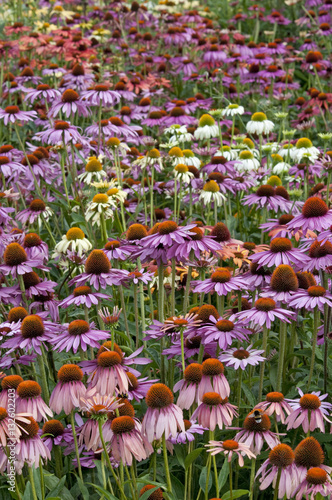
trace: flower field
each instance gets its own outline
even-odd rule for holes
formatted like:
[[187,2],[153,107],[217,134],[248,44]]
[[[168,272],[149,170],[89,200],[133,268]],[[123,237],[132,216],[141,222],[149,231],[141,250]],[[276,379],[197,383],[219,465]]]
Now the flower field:
[[225,1],[169,0],[155,1],[53,0],[1,1],[0,6],[0,467],[0,500],[303,500],[332,499],[332,322],[332,77],[332,0]]

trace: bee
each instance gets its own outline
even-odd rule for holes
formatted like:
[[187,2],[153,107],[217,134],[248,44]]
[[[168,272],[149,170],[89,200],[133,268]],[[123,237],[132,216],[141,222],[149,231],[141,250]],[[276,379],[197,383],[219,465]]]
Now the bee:
[[257,410],[253,410],[253,412],[251,416],[253,418],[254,418],[256,423],[261,423],[262,419],[262,413],[261,411],[256,409]]

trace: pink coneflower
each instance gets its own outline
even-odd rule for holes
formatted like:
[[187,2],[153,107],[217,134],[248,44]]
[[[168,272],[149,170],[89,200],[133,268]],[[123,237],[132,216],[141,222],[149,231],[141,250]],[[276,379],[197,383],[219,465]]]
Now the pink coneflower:
[[238,277],[232,276],[230,272],[227,268],[217,268],[212,274],[210,278],[203,280],[198,280],[192,283],[192,286],[194,293],[209,293],[213,291],[217,293],[220,296],[224,296],[231,292],[236,290],[240,290],[243,286],[242,280]]
[[8,352],[12,352],[17,349],[32,350],[41,355],[41,347],[43,346],[47,349],[46,343],[49,341],[49,335],[55,332],[58,326],[49,321],[42,319],[39,315],[33,314],[25,317],[20,325],[18,330],[14,332],[13,336],[9,338],[3,343],[2,347],[10,349]]
[[278,210],[285,212],[289,211],[295,203],[289,200],[288,194],[286,190],[280,186],[278,191],[273,187],[269,185],[261,185],[258,189],[255,194],[248,195],[244,197],[242,203],[250,206],[255,205],[259,208],[263,208],[265,207],[269,210],[273,210],[274,212],[278,212]]
[[307,474],[307,470],[313,467],[319,467],[326,471],[330,475],[332,471],[332,468],[324,464],[324,453],[322,448],[319,442],[313,437],[309,436],[301,441],[297,446],[294,451],[295,455],[295,463],[297,467],[299,480],[300,482],[304,480]]
[[41,386],[36,382],[31,380],[27,380],[20,383],[17,388],[16,410],[19,412],[24,412],[29,414],[38,422],[42,420],[47,420],[48,418],[53,416],[53,413],[43,400],[41,396]]
[[118,103],[121,99],[121,95],[116,91],[110,90],[108,85],[104,84],[98,84],[93,87],[93,89],[82,92],[81,99],[91,105],[95,106],[112,107]]
[[98,393],[101,395],[113,395],[117,387],[119,393],[126,394],[128,391],[129,380],[127,375],[126,370],[122,364],[122,354],[116,351],[104,350],[98,354],[97,361],[97,366],[94,371],[90,375],[88,381],[87,393],[89,396]]
[[300,309],[304,307],[307,310],[312,310],[317,306],[322,312],[324,309],[324,305],[326,304],[330,307],[332,307],[332,294],[327,291],[324,287],[320,286],[311,286],[307,289],[301,289],[296,292],[295,293],[288,303],[288,306],[296,309]]
[[309,249],[309,255],[310,259],[304,264],[303,269],[307,271],[311,271],[323,269],[323,270],[332,265],[332,244],[328,240],[324,243],[317,240],[315,240],[311,245]]
[[76,287],[73,291],[73,293],[59,303],[59,307],[66,308],[70,306],[70,305],[81,306],[83,305],[90,309],[90,308],[99,304],[102,299],[109,299],[109,295],[101,293],[92,291],[91,287],[87,286]]
[[96,348],[100,347],[99,341],[109,338],[109,332],[95,329],[93,321],[91,324],[83,320],[75,320],[70,323],[62,325],[67,329],[64,331],[50,336],[50,341],[55,351],[61,352],[65,350],[67,352],[72,349],[75,354],[80,348],[86,353],[88,346]]
[[37,112],[32,110],[30,111],[21,111],[18,106],[14,105],[12,106],[8,106],[4,109],[0,109],[0,119],[4,119],[4,125],[6,126],[10,123],[14,123],[17,121],[25,122],[32,121],[37,117]]
[[9,179],[18,176],[18,174],[23,173],[26,171],[26,167],[21,164],[23,163],[20,163],[14,160],[14,159],[4,155],[0,155],[0,169],[5,178]]
[[228,462],[231,462],[234,454],[238,457],[238,462],[240,467],[243,467],[244,463],[243,457],[246,456],[250,458],[256,458],[255,454],[251,451],[248,445],[233,440],[217,441],[212,440],[205,446],[210,447],[207,451],[213,456],[222,453],[227,457]]
[[202,171],[206,172],[209,176],[212,172],[217,172],[223,175],[231,175],[231,176],[235,175],[235,170],[234,166],[237,161],[232,161],[228,160],[223,156],[221,152],[218,151],[216,155],[211,159],[209,163],[202,168]]
[[135,420],[129,416],[121,416],[113,419],[111,425],[111,429],[113,433],[110,442],[110,446],[111,452],[115,460],[119,462],[121,460],[123,464],[131,466],[133,457],[138,461],[141,461],[147,458],[154,450],[147,438],[136,428]]
[[196,124],[197,120],[196,118],[189,115],[185,113],[185,111],[182,107],[178,106],[175,106],[171,111],[170,109],[169,115],[163,118],[162,125],[166,127],[170,127],[173,125],[192,125]]
[[85,263],[85,272],[79,275],[69,282],[69,285],[76,284],[79,286],[84,285],[88,282],[96,288],[99,291],[99,287],[104,288],[110,285],[116,285],[120,284],[121,279],[125,274],[124,272],[118,269],[111,269],[111,265],[109,260],[103,251],[104,250],[92,250]]
[[260,266],[268,266],[266,267],[278,266],[281,264],[291,265],[292,264],[296,265],[300,267],[309,259],[303,252],[293,247],[291,241],[287,238],[282,238],[278,237],[280,238],[275,238],[270,242],[270,250],[257,253],[249,257],[252,261],[256,263]]
[[81,428],[78,444],[81,446],[84,442],[86,449],[95,451],[102,446],[99,429],[99,425],[98,421],[109,413],[117,409],[120,405],[119,401],[113,397],[107,395],[102,396],[98,394],[90,398],[86,398],[82,397],[80,401],[80,409],[88,415],[88,419]]
[[287,402],[291,405],[292,411],[286,420],[287,430],[300,427],[301,426],[306,433],[310,430],[312,433],[317,427],[324,434],[325,430],[324,420],[330,423],[332,423],[327,417],[332,408],[332,404],[327,402],[322,401],[328,397],[328,394],[320,396],[320,391],[308,394],[304,394],[301,389],[297,388],[301,398],[292,400],[287,398]]
[[109,260],[113,260],[111,259],[124,261],[128,259],[132,252],[132,247],[120,241],[116,240],[111,240],[106,243],[104,247],[104,251]]
[[230,320],[238,320],[243,321],[244,325],[252,322],[260,326],[266,326],[269,330],[273,322],[277,319],[279,319],[284,322],[290,323],[290,319],[295,318],[295,313],[279,307],[278,308],[276,303],[273,299],[267,298],[260,298],[255,302],[254,307],[249,310],[238,312],[234,314],[230,318]]
[[[46,220],[47,222],[52,214],[53,216],[53,211],[47,206],[43,200],[37,198],[31,201],[28,208],[25,209],[18,213],[16,217],[18,221],[25,225],[27,223],[31,225],[36,221],[41,221]],[[32,155],[28,155],[28,157]]]
[[203,336],[203,343],[208,344],[212,341],[217,341],[219,346],[221,350],[227,349],[227,347],[231,346],[234,340],[235,339],[239,341],[248,341],[248,336],[252,332],[239,323],[241,322],[235,323],[227,319],[221,317],[217,319],[211,315],[209,319],[210,323],[201,327],[199,331]]
[[73,438],[72,434],[69,429],[70,428],[65,428],[63,424],[58,419],[52,419],[45,422],[42,429],[42,439],[45,445],[51,453],[53,446],[63,445],[64,443],[71,444]]
[[314,231],[320,232],[329,228],[332,224],[332,211],[328,209],[326,203],[321,199],[316,196],[307,199],[302,208],[302,212],[300,215],[296,215],[291,221],[287,223],[287,228],[291,231],[301,229],[304,233],[308,229]]
[[259,288],[264,288],[270,284],[272,271],[264,269],[264,267],[260,267],[259,264],[252,262],[249,267],[249,271],[243,274],[243,279],[247,286],[249,290],[253,291]]
[[66,89],[63,93],[60,99],[56,101],[51,107],[49,111],[50,116],[56,117],[61,112],[67,119],[72,115],[78,114],[78,116],[83,116],[87,117],[90,113],[88,108],[86,104],[80,100],[79,94],[75,90],[71,89]]
[[146,403],[148,407],[142,422],[142,432],[147,438],[150,443],[161,438],[163,435],[166,440],[171,436],[176,437],[179,430],[183,432],[185,431],[182,410],[178,406],[173,403],[174,399],[173,393],[165,384],[158,383],[151,386],[146,395]]
[[205,428],[201,425],[196,423],[192,417],[191,420],[184,419],[185,431],[178,432],[177,437],[169,437],[169,442],[173,444],[173,445],[178,444],[187,444],[194,441],[196,435],[203,435],[207,428]]
[[207,358],[202,364],[202,379],[200,383],[199,391],[200,397],[207,392],[211,392],[212,391],[217,393],[224,399],[230,395],[230,387],[228,382],[224,374],[224,367],[222,363],[217,359],[211,358]]
[[248,445],[250,449],[255,455],[259,455],[265,442],[272,449],[280,443],[280,442],[276,434],[270,431],[271,425],[270,418],[265,413],[258,409],[254,409],[248,414],[244,421],[242,430],[235,435],[235,440]]
[[18,386],[22,381],[23,383],[23,379],[21,376],[17,375],[9,375],[4,377],[1,381],[1,386],[2,390],[0,394],[0,406],[6,408],[7,408],[8,404],[8,390],[11,389],[15,389],[15,398],[17,398],[16,390]]
[[278,498],[281,499],[285,498],[290,499],[293,495],[294,490],[297,488],[298,484],[297,468],[294,462],[295,456],[291,447],[286,444],[278,444],[270,451],[268,459],[261,465],[256,474],[255,479],[259,478],[260,486],[260,490],[265,490],[272,484],[273,488],[278,488]]
[[12,276],[16,277],[17,275],[21,276],[25,274],[33,271],[33,268],[38,268],[46,271],[50,268],[45,267],[40,260],[33,260],[28,259],[27,253],[21,245],[14,242],[7,245],[3,255],[4,264],[0,264],[0,271],[5,275],[11,274]]
[[227,427],[231,425],[234,417],[238,417],[237,407],[228,403],[228,397],[222,399],[218,393],[214,392],[207,392],[202,396],[202,401],[192,415],[193,420],[197,418],[198,423],[204,427],[207,427],[210,431],[214,431],[217,426],[221,429],[225,426]]
[[244,371],[248,365],[255,366],[264,361],[266,359],[260,355],[264,353],[264,350],[251,349],[252,345],[245,348],[242,347],[225,350],[219,357],[220,361],[224,362],[228,368],[230,366],[237,370],[240,368]]
[[54,145],[62,144],[66,145],[69,143],[77,144],[75,143],[84,144],[87,142],[78,131],[78,128],[65,121],[55,121],[53,127],[47,126],[47,129],[41,132],[36,133],[34,137],[35,140],[40,140],[44,143]]
[[129,380],[128,392],[127,396],[129,400],[135,400],[139,403],[145,397],[152,384],[158,382],[158,379],[148,379],[148,377],[138,378],[131,372],[127,372],[127,376]]
[[48,245],[35,233],[27,233],[24,238],[23,245],[22,245],[26,252],[29,259],[34,260],[48,261]]
[[182,409],[188,409],[192,406],[194,402],[199,404],[200,400],[200,396],[199,385],[202,379],[203,374],[202,371],[202,365],[195,363],[191,363],[185,368],[184,373],[184,378],[175,384],[173,389],[175,393],[176,392],[180,391],[179,396],[177,401],[177,405]]
[[17,473],[21,475],[24,465],[26,464],[30,467],[35,467],[36,469],[42,464],[51,459],[51,455],[49,450],[45,445],[39,436],[39,428],[38,424],[33,417],[27,417],[30,423],[21,423],[22,433],[19,441],[16,446],[15,453],[16,460],[15,461],[15,468]]
[[254,408],[258,408],[262,410],[269,416],[275,415],[277,421],[281,421],[282,424],[284,424],[286,419],[286,415],[288,416],[292,411],[291,407],[285,399],[283,394],[279,392],[271,392],[266,395],[266,400],[257,404]]
[[289,265],[281,264],[274,271],[271,278],[270,286],[261,293],[262,297],[268,297],[275,300],[280,302],[287,303],[298,289],[298,279],[293,269]]
[[194,227],[190,230],[187,241],[174,247],[170,249],[167,256],[171,259],[176,257],[178,261],[179,260],[187,260],[192,252],[196,259],[200,259],[202,252],[210,252],[215,253],[221,249],[221,245],[210,235],[206,236],[201,228],[197,227]]
[[21,435],[21,423],[26,424],[30,423],[28,417],[30,417],[29,413],[17,413],[17,407],[15,413],[15,420],[9,417],[7,408],[0,407],[0,443],[2,447],[6,448],[9,438],[10,442],[18,441]]
[[171,336],[173,341],[180,338],[181,330],[186,338],[190,338],[196,335],[197,329],[200,325],[201,321],[196,314],[189,313],[184,316],[174,316],[166,320],[162,329],[167,335]]
[[312,500],[319,494],[324,498],[326,498],[332,494],[332,480],[330,476],[322,468],[314,467],[309,469],[304,480],[303,480],[294,493],[296,494],[295,499],[297,500],[301,500],[304,495]]
[[120,135],[129,141],[132,138],[134,138],[138,136],[138,132],[137,131],[141,130],[141,127],[136,125],[132,125],[130,126],[126,124],[118,117],[112,117],[110,118],[109,119],[109,124],[108,129],[109,127],[110,132],[116,136]]
[[60,414],[64,410],[65,414],[69,415],[74,409],[79,407],[81,398],[86,394],[86,389],[82,381],[83,377],[83,372],[79,366],[72,364],[66,364],[61,367],[57,374],[59,381],[52,392],[49,403],[50,407],[56,414]]
[[24,100],[33,103],[37,99],[41,101],[41,103],[47,102],[48,103],[61,96],[60,91],[56,89],[52,89],[48,84],[40,84],[34,89],[30,88],[24,89],[27,93]]

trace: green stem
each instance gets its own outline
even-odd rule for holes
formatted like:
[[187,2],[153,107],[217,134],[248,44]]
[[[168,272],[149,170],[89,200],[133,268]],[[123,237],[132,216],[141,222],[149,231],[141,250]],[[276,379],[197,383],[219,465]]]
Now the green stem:
[[281,475],[281,468],[278,469],[277,479],[274,491],[274,495],[273,500],[278,500],[278,493],[280,481]]
[[312,379],[314,369],[315,361],[315,354],[317,345],[318,325],[319,325],[320,313],[318,307],[314,308],[313,329],[313,341],[311,357],[310,369],[309,374],[307,387],[307,391],[309,391]]
[[163,433],[162,441],[163,453],[165,469],[166,481],[167,485],[167,489],[169,493],[172,493],[172,486],[169,468],[167,452],[166,443],[165,433]]
[[283,369],[284,365],[285,349],[286,345],[287,329],[286,323],[280,321],[280,328],[279,349],[279,356],[278,365],[277,380],[276,391],[278,392],[282,392]]
[[103,435],[102,426],[103,423],[101,419],[98,420],[99,433],[102,444],[103,449],[106,460],[106,462],[110,471],[114,478],[118,488],[121,494],[122,498],[126,499],[122,486],[112,466]]
[[250,484],[249,491],[249,500],[253,500],[254,496],[254,483],[255,475],[256,459],[252,459],[251,464]]
[[79,476],[82,482],[83,482],[83,478],[80,460],[80,457],[78,445],[76,431],[75,427],[74,410],[72,410],[71,415],[71,424],[74,441],[76,458],[77,459],[77,463]]
[[[264,381],[265,361],[263,361],[260,366],[260,375],[259,386],[258,401],[260,402],[262,401],[263,385]],[[262,348],[264,352],[263,355],[266,357],[267,344],[268,340],[268,330],[266,326],[264,324],[263,329],[263,331]]]
[[29,476],[32,492],[32,494],[33,500],[38,500],[34,479],[34,477],[32,467],[28,467],[28,470]]
[[230,500],[233,500],[233,479],[232,474],[233,476],[232,469],[232,463],[233,462],[229,461],[229,480],[230,496]]
[[43,398],[47,405],[49,401],[49,392],[45,368],[43,354],[43,347],[41,346],[42,351],[42,355],[37,355],[37,359],[41,380],[41,385],[43,394]]

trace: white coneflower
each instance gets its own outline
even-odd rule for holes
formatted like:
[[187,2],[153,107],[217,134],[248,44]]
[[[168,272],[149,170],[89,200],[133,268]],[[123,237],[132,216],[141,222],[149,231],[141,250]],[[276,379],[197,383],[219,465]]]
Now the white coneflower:
[[198,127],[194,133],[194,137],[199,140],[204,139],[209,139],[217,137],[219,133],[218,127],[215,122],[214,118],[208,114],[203,114],[199,121]]
[[222,111],[223,116],[229,116],[242,115],[244,112],[244,107],[237,104],[230,104]]
[[235,165],[236,168],[239,172],[256,170],[260,167],[260,162],[255,158],[253,152],[248,150],[245,150],[240,152],[238,159]]
[[189,184],[191,180],[194,176],[194,174],[190,172],[187,165],[183,164],[179,164],[175,166],[174,173],[175,179],[176,179],[183,182],[187,184]]
[[76,12],[64,10],[62,6],[61,5],[57,5],[55,6],[54,6],[51,12],[50,17],[52,17],[52,15],[56,16],[62,19],[63,20],[72,19]]
[[182,150],[183,156],[183,163],[188,166],[195,166],[196,168],[200,168],[201,164],[201,160],[195,156],[193,152],[189,149],[184,149],[186,150]]
[[144,169],[148,167],[148,166],[152,167],[156,167],[159,171],[163,170],[163,163],[161,155],[158,149],[154,148],[146,152],[146,156],[142,156],[136,159],[132,164],[133,166],[137,165]]
[[294,148],[290,151],[290,155],[293,160],[299,163],[303,158],[307,158],[310,162],[314,163],[320,153],[319,149],[314,147],[310,139],[306,138],[300,138],[297,142]]
[[264,151],[266,153],[276,153],[278,149],[279,146],[278,143],[273,142],[269,142],[265,144],[262,144],[262,151]]
[[100,226],[102,215],[105,220],[114,218],[114,206],[106,193],[98,193],[93,197],[92,201],[88,204],[85,216],[87,221],[91,220],[93,224]]
[[288,163],[284,162],[282,156],[278,154],[272,154],[273,167],[272,169],[273,173],[277,175],[287,173],[291,167]]
[[281,156],[283,158],[291,157],[291,152],[294,147],[293,144],[289,143],[285,144],[284,144],[280,150],[279,150],[277,154]]
[[114,206],[116,206],[116,200],[120,201],[122,204],[126,200],[127,196],[128,193],[123,190],[118,186],[117,187],[113,186],[115,187],[111,187],[107,192],[107,194],[111,203],[113,203]]
[[107,140],[106,145],[109,149],[120,152],[123,155],[121,156],[126,156],[128,151],[130,151],[130,147],[124,142],[121,142],[118,138],[114,137],[112,137]]
[[238,152],[234,149],[233,149],[229,146],[224,145],[222,151],[220,150],[217,151],[214,156],[222,156],[228,161],[232,161],[238,158]]
[[66,235],[64,235],[59,243],[57,243],[55,247],[53,257],[60,256],[67,253],[67,251],[76,252],[80,257],[84,252],[88,252],[92,249],[92,245],[88,239],[86,238],[84,232],[80,228],[76,227],[72,227],[67,231]]
[[208,180],[204,186],[199,198],[200,201],[203,201],[204,205],[208,205],[212,203],[212,202],[216,204],[217,206],[221,206],[222,205],[224,200],[226,199],[225,196],[220,193],[220,189],[217,183],[213,180]]
[[173,147],[177,143],[179,143],[192,142],[194,138],[191,133],[188,132],[186,126],[184,125],[180,125],[176,124],[169,127],[164,130],[164,134],[172,136],[169,139],[169,143],[173,145]]
[[99,182],[104,178],[105,178],[107,174],[106,173],[103,169],[102,165],[98,158],[94,157],[89,157],[88,162],[85,167],[85,172],[79,175],[78,178],[81,181],[85,182],[86,184],[90,184],[94,181],[98,181]]
[[273,130],[274,126],[274,124],[272,121],[268,120],[266,114],[262,112],[257,112],[252,115],[251,120],[247,123],[246,128],[248,133],[260,135],[269,133]]
[[175,166],[178,164],[182,164],[184,159],[184,156],[182,151],[180,147],[176,146],[172,148],[171,149],[168,154],[172,164]]

